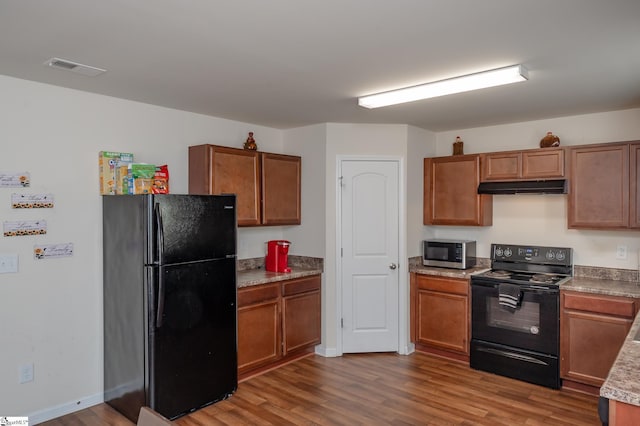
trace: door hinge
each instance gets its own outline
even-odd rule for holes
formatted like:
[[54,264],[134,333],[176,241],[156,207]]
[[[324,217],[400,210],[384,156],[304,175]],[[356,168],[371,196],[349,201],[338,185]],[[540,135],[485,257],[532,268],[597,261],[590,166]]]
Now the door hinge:
[[341,248],[341,257],[343,257],[343,248]]
[[341,328],[344,328],[344,320],[345,319],[341,318]]

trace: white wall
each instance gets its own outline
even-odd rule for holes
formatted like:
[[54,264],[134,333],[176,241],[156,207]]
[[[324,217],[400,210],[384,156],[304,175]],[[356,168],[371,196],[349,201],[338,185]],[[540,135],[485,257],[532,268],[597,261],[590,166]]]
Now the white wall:
[[301,195],[302,199],[302,222],[300,226],[294,226],[284,227],[283,233],[285,238],[292,243],[291,250],[294,254],[323,258],[325,254],[325,211],[324,207],[326,156],[326,127],[324,124],[287,130],[283,132],[284,152],[302,157],[302,186],[304,190]]
[[[640,231],[592,231],[567,229],[567,195],[493,195],[493,227],[460,227],[430,226],[423,229],[425,237],[434,234],[441,237],[477,239],[479,256],[488,257],[491,243],[504,243],[561,246],[572,247],[574,251],[574,264],[627,269],[637,269],[640,247]],[[634,140],[640,140],[640,108],[620,111],[575,116],[489,127],[456,130],[437,134],[436,156],[451,155],[452,144],[457,135],[464,140],[465,153],[471,153],[538,148],[540,139],[549,131],[559,136],[563,146]],[[617,245],[628,246],[628,260],[615,259]]]
[[[171,192],[186,193],[188,188],[188,146],[204,143],[241,147],[249,131],[253,131],[260,149],[273,152],[283,152],[282,131],[274,129],[179,111],[0,76],[0,172],[30,172],[32,187],[27,189],[0,188],[0,221],[46,219],[49,231],[43,236],[0,237],[0,253],[19,254],[19,273],[0,275],[0,342],[0,415],[30,415],[33,422],[70,409],[78,409],[102,399],[102,305],[101,198],[98,194],[97,156],[100,150],[133,152],[137,161],[169,165]],[[283,227],[243,229],[239,231],[239,258],[264,255],[264,241],[283,237]],[[53,209],[14,210],[10,208],[11,193],[52,193],[56,201]],[[73,257],[35,261],[33,257],[33,244],[73,242],[75,251]],[[35,381],[18,385],[18,367],[26,363],[35,363]],[[317,255],[318,251],[310,247],[310,252]]]
[[413,257],[421,255],[422,250],[421,241],[426,238],[430,238],[434,236],[434,232],[430,229],[426,230],[426,234],[423,235],[423,159],[427,157],[431,157],[435,156],[435,148],[436,134],[432,132],[414,127],[408,126],[407,149],[407,251],[408,257]]

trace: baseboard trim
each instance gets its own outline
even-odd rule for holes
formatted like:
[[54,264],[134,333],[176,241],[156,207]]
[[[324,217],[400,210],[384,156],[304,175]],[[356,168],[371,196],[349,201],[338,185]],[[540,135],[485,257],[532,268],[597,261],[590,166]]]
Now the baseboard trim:
[[407,346],[403,347],[399,352],[400,355],[409,355],[415,352],[416,350],[415,344],[414,344],[410,342]]
[[337,357],[338,355],[336,348],[328,348],[322,345],[319,345],[315,347],[315,354],[320,356],[327,357]]
[[87,408],[104,402],[104,397],[102,392],[101,393],[86,397],[70,402],[28,414],[29,424],[34,425]]

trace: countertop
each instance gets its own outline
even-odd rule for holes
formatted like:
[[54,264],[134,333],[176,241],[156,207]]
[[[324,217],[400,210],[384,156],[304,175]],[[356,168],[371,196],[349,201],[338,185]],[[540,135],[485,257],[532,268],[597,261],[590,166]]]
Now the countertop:
[[587,278],[579,277],[574,277],[560,286],[561,290],[566,290],[605,295],[629,297],[636,298],[640,298],[640,285],[634,282],[609,279]]
[[239,288],[293,279],[322,274],[323,273],[324,263],[324,259],[306,256],[299,256],[290,254],[288,257],[288,265],[291,269],[291,272],[286,273],[270,272],[265,270],[265,257],[242,259],[238,261],[237,282],[237,287]]
[[476,258],[477,264],[474,268],[463,270],[450,268],[434,267],[430,267],[422,265],[422,257],[420,256],[409,258],[409,272],[414,272],[420,274],[454,278],[466,279],[473,275],[481,273],[491,269],[490,266],[490,260],[485,258]]
[[468,278],[473,275],[481,273],[491,269],[485,266],[478,266],[465,270],[445,268],[435,267],[431,267],[423,266],[419,265],[410,267],[410,272],[414,272],[420,274],[438,276],[452,278],[459,278],[463,279]]
[[237,287],[240,288],[256,285],[264,284],[281,281],[315,275],[322,274],[322,269],[316,268],[295,267],[294,265],[291,272],[286,273],[270,272],[261,268],[257,269],[241,270],[237,272]]

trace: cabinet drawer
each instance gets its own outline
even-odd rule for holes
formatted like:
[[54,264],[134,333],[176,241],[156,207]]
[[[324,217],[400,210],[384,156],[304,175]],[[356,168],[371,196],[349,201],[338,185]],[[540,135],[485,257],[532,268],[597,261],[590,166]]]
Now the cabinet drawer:
[[321,286],[320,276],[316,275],[314,276],[308,277],[287,281],[283,283],[283,287],[282,292],[283,296],[288,296],[307,292],[312,291],[319,290]]
[[272,284],[268,284],[242,288],[238,290],[237,298],[238,300],[238,307],[241,307],[257,303],[264,301],[278,298],[280,293],[279,290],[279,283]]
[[469,282],[465,279],[459,279],[438,277],[418,274],[416,278],[417,285],[419,289],[429,290],[447,293],[464,295],[468,295],[469,291]]
[[563,309],[568,309],[612,315],[629,318],[634,318],[636,311],[635,304],[635,300],[622,297],[599,295],[594,295],[571,293],[566,292],[564,295]]

